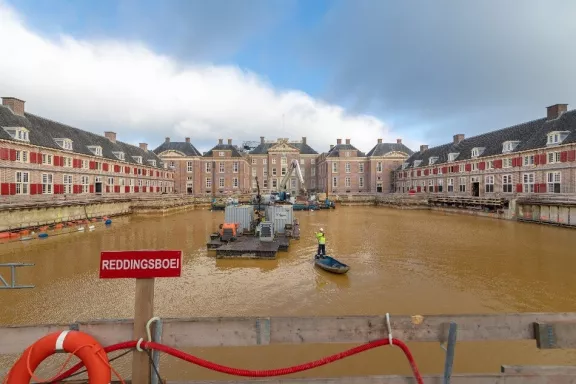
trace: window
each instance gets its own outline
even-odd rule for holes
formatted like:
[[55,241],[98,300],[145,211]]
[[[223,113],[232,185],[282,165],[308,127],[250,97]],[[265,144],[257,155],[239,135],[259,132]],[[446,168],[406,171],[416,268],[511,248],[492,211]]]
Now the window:
[[512,158],[507,158],[503,159],[503,168],[511,168],[512,166]]
[[438,159],[438,157],[434,156],[432,157],[430,157],[429,160],[429,165],[433,165]]
[[358,172],[360,173],[364,173],[364,165],[363,163],[359,163],[359,164]]
[[359,188],[363,188],[364,186],[364,177],[359,177]]
[[272,179],[272,188],[275,189],[277,188],[277,179]]
[[415,160],[414,163],[414,168],[419,167],[422,162],[422,160]]
[[94,155],[98,156],[102,156],[102,147],[98,146],[88,146],[88,148]]
[[64,194],[72,194],[73,190],[73,176],[71,175],[64,175],[63,178],[64,190]]
[[300,165],[305,165],[305,159],[301,158],[300,161]]
[[262,158],[262,163],[263,165],[267,165],[267,160],[265,157],[263,160]]
[[485,176],[485,192],[488,193],[494,192],[494,176],[488,175],[490,176]]
[[453,178],[449,178],[448,181],[447,186],[448,184],[448,192],[454,192],[454,180]]
[[232,187],[234,188],[238,188],[239,184],[239,179],[235,177],[235,178],[232,179]]
[[459,167],[459,172],[461,173],[465,171],[465,164],[460,164]]
[[51,174],[42,174],[42,193],[45,194],[52,194],[53,192],[53,175]]
[[272,176],[277,176],[277,172],[276,168],[273,168],[272,171]]
[[316,168],[314,167],[312,167],[311,170],[311,176],[315,176],[316,172]]
[[193,172],[193,163],[192,161],[188,161],[187,164],[187,172]]
[[124,152],[113,152],[113,153],[118,159],[123,161],[125,160],[125,156]]
[[471,157],[473,158],[477,157],[481,154],[482,150],[481,148],[475,147],[477,148],[473,148],[471,152]]
[[224,173],[225,171],[225,164],[224,162],[220,162],[219,165],[219,173]]
[[315,164],[315,160],[313,157],[310,162],[311,164]]
[[437,180],[438,192],[443,192],[443,179],[439,179]]
[[503,143],[503,147],[502,151],[503,153],[507,153],[513,151],[519,143],[519,141],[507,141]]
[[333,162],[332,165],[332,173],[336,173],[338,172],[337,163]]
[[152,165],[150,166],[156,167],[156,160],[148,160],[148,162]]
[[350,187],[351,185],[351,179],[350,177],[346,177],[345,180],[345,187]]
[[257,176],[257,171],[256,167],[252,167],[251,170],[252,177],[253,176]]
[[345,173],[350,173],[351,171],[351,166],[349,162],[346,162],[345,165]]
[[561,193],[561,174],[558,170],[553,172],[548,172],[547,177],[547,192],[550,193]]
[[534,155],[530,155],[528,156],[524,156],[523,162],[524,166],[527,166],[534,165]]
[[252,162],[253,165],[256,165],[257,163],[257,159],[256,158],[252,158],[251,162]]
[[237,162],[233,162],[233,173],[238,173],[239,171],[239,163]]
[[548,163],[559,163],[560,161],[560,152],[550,152],[547,154],[548,159]]
[[549,132],[547,135],[547,145],[553,145],[561,143],[568,135],[571,132],[565,131],[552,131],[554,132]]
[[268,180],[264,179],[266,180],[263,180],[263,188],[266,188],[264,189],[268,188]]
[[286,167],[282,167],[281,170],[281,176],[285,176],[287,171],[287,168]]
[[71,168],[73,166],[73,162],[71,157],[63,157],[63,166]]
[[[89,191],[89,177],[87,176],[83,176],[82,175],[81,180],[82,193],[88,193]],[[132,179],[130,179],[130,185],[132,185]]]
[[316,187],[315,183],[316,184],[315,180],[313,178],[311,181],[311,188],[315,188]]
[[345,153],[345,157],[350,157],[350,152],[346,151]]
[[443,173],[442,167],[439,167],[438,170],[438,175],[442,175]]
[[212,168],[211,166],[211,162],[207,162],[206,164],[205,162],[205,169],[206,173],[210,173]]
[[472,163],[472,171],[478,171],[478,163]]
[[456,160],[456,159],[459,155],[459,153],[449,153],[448,156],[448,161],[451,162]]
[[276,157],[272,157],[272,164],[276,164]]
[[114,185],[114,177],[108,177],[108,185]]
[[431,178],[428,182],[428,192],[434,192],[434,182]]
[[29,193],[29,180],[30,182],[29,173],[27,172],[23,172],[19,171],[17,172],[16,173],[16,194],[19,195],[25,195]]
[[490,160],[486,162],[486,169],[489,170],[494,169],[494,165],[493,160]]
[[42,164],[47,165],[52,165],[52,155],[44,154],[42,154]]
[[297,179],[292,178],[291,181],[291,187],[292,189],[296,188],[297,185],[296,180]]
[[502,178],[502,192],[507,193],[512,193],[513,191],[512,186],[513,184],[512,179],[512,175],[503,175]]
[[205,187],[208,189],[212,188],[212,181],[211,177],[206,177],[205,180]]
[[220,151],[219,153],[218,151],[218,156],[220,157],[224,157],[225,156],[225,152]]
[[535,177],[534,173],[526,173],[528,174],[523,174],[523,192],[530,193],[534,193],[535,187],[534,189]]
[[21,151],[17,150],[16,153],[16,160],[17,162],[26,163],[28,162],[28,152],[26,151]]
[[264,169],[263,172],[263,177],[266,178],[267,178],[268,174],[268,170],[266,169]]
[[29,132],[26,128],[20,127],[18,128],[4,128],[5,130],[13,139],[21,141],[29,141]]
[[460,192],[465,193],[466,191],[467,178],[465,177],[461,177],[460,179],[459,190]]
[[224,188],[225,186],[225,180],[222,176],[220,179],[219,177],[219,188]]
[[338,183],[336,182],[338,181],[337,177],[333,177],[332,180],[332,187],[335,188],[336,188]]
[[377,162],[376,167],[376,172],[382,172],[382,162]]

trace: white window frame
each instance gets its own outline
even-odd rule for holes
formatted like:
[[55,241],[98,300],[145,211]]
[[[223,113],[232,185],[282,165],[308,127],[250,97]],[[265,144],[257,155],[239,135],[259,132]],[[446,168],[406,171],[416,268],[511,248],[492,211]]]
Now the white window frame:
[[42,190],[42,194],[53,194],[54,192],[54,178],[53,174],[49,173],[42,173],[41,176]]
[[494,191],[494,176],[492,175],[486,175],[484,178],[485,189],[485,193],[493,193]]
[[15,173],[16,191],[16,195],[28,195],[30,192],[30,174],[29,172],[21,171],[16,171]]
[[514,189],[513,180],[513,175],[511,174],[505,174],[503,175],[502,176],[502,192],[505,193],[513,193]]
[[[549,171],[551,172],[547,172],[546,178],[547,184],[547,193],[561,193],[562,186],[561,183],[561,172],[559,171]],[[555,189],[556,184],[558,187],[557,192]]]
[[64,189],[63,193],[66,194],[72,194],[73,192],[73,175],[69,174],[64,174],[63,177],[63,181]]
[[522,191],[525,193],[534,193],[535,191],[535,173],[525,173],[523,174],[522,175],[522,187],[523,185]]

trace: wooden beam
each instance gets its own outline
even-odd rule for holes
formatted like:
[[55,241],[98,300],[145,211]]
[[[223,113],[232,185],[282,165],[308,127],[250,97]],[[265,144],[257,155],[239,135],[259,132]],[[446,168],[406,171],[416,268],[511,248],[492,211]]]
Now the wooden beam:
[[[285,378],[255,379],[228,380],[186,381],[168,381],[167,384],[411,384],[415,383],[415,379],[411,376],[354,376],[350,377],[289,379]],[[540,376],[533,374],[520,374],[516,375],[496,374],[456,374],[451,377],[450,384],[525,384],[576,383],[576,377],[572,375],[562,374],[553,374]],[[423,378],[424,383],[429,384],[443,384],[443,375],[425,375]],[[79,381],[71,382],[66,381],[63,383],[77,384],[86,382]],[[125,381],[126,384],[131,384],[131,381]]]
[[[133,325],[133,340],[138,340],[143,337],[144,341],[148,339],[147,332],[147,323],[154,315],[153,311],[154,307],[154,294],[155,278],[136,278],[135,303],[135,317]],[[139,383],[146,384],[150,383],[150,377],[151,373],[150,368],[149,357],[146,351],[135,351],[132,354],[133,358],[132,363],[132,378],[135,383]]]
[[[262,318],[251,317],[239,318],[226,317],[212,318],[163,319],[163,343],[178,348],[232,346],[246,346],[278,344],[333,343],[350,343],[357,344],[388,337],[385,316],[346,316],[344,317],[284,317]],[[533,323],[550,323],[561,322],[576,323],[576,313],[520,313],[515,314],[401,316],[391,316],[391,323],[394,337],[406,342],[445,342],[448,334],[449,323],[452,321],[458,324],[458,341],[521,340],[535,339]],[[52,330],[68,329],[67,325],[22,326],[0,327],[0,354],[13,354],[20,353],[31,344]],[[79,330],[91,334],[104,346],[133,339],[131,320],[102,320],[78,323]],[[564,346],[576,342],[576,335],[565,334]]]

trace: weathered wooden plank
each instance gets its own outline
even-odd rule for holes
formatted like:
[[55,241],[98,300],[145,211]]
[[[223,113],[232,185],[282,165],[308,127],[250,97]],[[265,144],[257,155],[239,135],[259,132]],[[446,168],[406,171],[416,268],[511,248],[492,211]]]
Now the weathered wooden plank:
[[534,324],[534,332],[537,343],[537,347],[541,349],[551,349],[572,348],[576,348],[576,323],[572,322],[538,322]]
[[[411,376],[394,376],[359,376],[328,378],[313,378],[293,379],[281,378],[259,379],[220,380],[194,381],[168,381],[167,384],[411,384],[415,383],[415,379]],[[451,377],[451,384],[553,384],[576,384],[576,376],[567,374],[536,375],[532,374],[506,375],[502,374],[456,374]],[[423,381],[427,384],[443,384],[443,375],[423,375]],[[75,384],[86,383],[81,381],[69,382],[65,383]],[[131,381],[125,381],[126,384],[131,384]]]
[[[277,344],[332,343],[361,343],[388,337],[385,316],[347,316],[345,317],[316,317],[230,318],[225,317],[213,318],[163,319],[163,343],[177,348],[196,347],[245,346]],[[518,314],[457,315],[405,316],[391,316],[393,336],[403,341],[440,342],[446,341],[450,321],[458,323],[458,341],[517,340],[535,339],[533,323],[576,322],[576,313],[522,313]],[[0,343],[0,354],[19,353],[40,337],[55,330],[69,328],[65,325],[54,325],[50,326],[24,326],[0,327],[0,340],[10,340]],[[104,345],[108,345],[132,339],[132,320],[101,320],[78,323],[79,329],[94,336]],[[564,345],[576,344],[576,335],[572,333],[565,335]]]
[[501,371],[503,374],[526,375],[530,374],[531,375],[575,375],[576,378],[576,366],[566,365],[568,366],[536,366],[506,365],[501,365]]

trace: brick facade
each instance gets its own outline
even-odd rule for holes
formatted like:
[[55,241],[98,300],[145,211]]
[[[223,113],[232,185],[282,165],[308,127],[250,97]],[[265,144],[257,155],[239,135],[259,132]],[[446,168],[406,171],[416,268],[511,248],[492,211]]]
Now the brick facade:
[[452,143],[429,149],[424,146],[395,171],[395,192],[400,193],[420,193],[467,196],[492,197],[512,197],[525,194],[576,194],[576,111],[567,111],[566,103],[548,107],[547,117],[468,139],[462,134],[454,135]]

